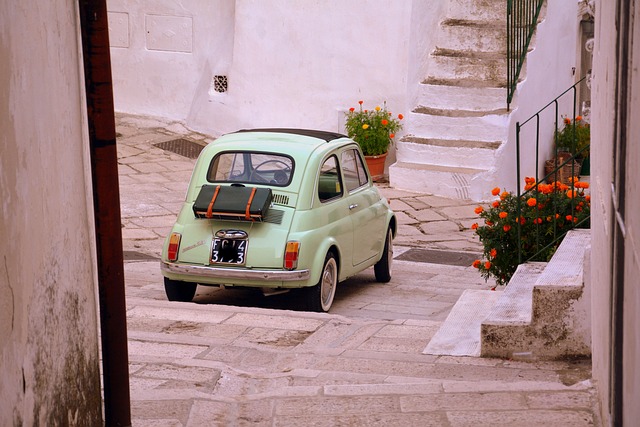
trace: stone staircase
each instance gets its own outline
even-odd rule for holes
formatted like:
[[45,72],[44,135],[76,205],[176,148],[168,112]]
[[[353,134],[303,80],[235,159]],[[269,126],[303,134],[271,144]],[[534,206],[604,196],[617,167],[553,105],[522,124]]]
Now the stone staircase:
[[439,330],[424,350],[424,354],[467,356],[475,356],[530,360],[549,360],[590,356],[590,295],[589,280],[584,273],[589,271],[584,264],[589,262],[590,229],[569,231],[549,263],[530,262],[520,265],[504,291],[467,290],[460,298]]
[[417,98],[417,105],[409,115],[405,128],[407,134],[397,142],[397,162],[389,167],[389,180],[393,187],[461,199],[485,200],[489,198],[491,189],[495,186],[496,152],[507,142],[509,117],[506,105],[506,0],[450,0],[445,18],[439,25],[435,49],[430,54],[427,77],[421,82]]

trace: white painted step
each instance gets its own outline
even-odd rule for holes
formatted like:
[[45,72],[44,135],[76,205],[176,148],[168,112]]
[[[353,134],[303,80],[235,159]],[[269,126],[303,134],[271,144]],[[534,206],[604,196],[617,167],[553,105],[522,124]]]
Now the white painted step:
[[439,166],[435,165],[403,162],[397,162],[389,167],[389,179],[391,187],[456,199],[470,200],[483,200],[479,198],[472,197],[472,192],[471,183],[474,177],[484,172],[484,170],[467,168]]
[[507,79],[507,69],[506,54],[502,58],[497,55],[488,55],[468,56],[461,52],[453,52],[444,54],[435,53],[431,54],[428,78],[437,80],[464,79],[485,81],[496,87],[502,87]]
[[454,139],[484,141],[488,142],[501,141],[507,140],[508,132],[508,114],[492,114],[480,117],[449,117],[410,112],[405,128],[407,134],[413,135],[424,138],[456,140]]
[[504,20],[506,26],[507,0],[449,0],[449,6],[446,14],[446,18],[453,19],[495,21]]
[[456,140],[451,140],[448,146],[400,141],[395,145],[397,149],[396,154],[397,161],[409,163],[410,162],[443,166],[470,168],[473,169],[481,169],[495,162],[496,154],[496,149],[479,148],[471,146],[455,146]]
[[437,355],[464,356],[472,356],[476,357],[480,355],[480,327],[482,322],[488,314],[502,292],[486,290],[465,290],[452,309],[440,328],[425,348],[422,354]]
[[499,21],[487,21],[453,20],[449,19],[441,22],[438,37],[436,43],[436,48],[460,51],[485,52],[497,52],[506,53],[506,18]]
[[420,84],[419,91],[418,104],[436,108],[455,110],[480,111],[491,111],[506,108],[506,101],[507,93],[506,88],[478,87],[463,87],[442,85],[424,84]]

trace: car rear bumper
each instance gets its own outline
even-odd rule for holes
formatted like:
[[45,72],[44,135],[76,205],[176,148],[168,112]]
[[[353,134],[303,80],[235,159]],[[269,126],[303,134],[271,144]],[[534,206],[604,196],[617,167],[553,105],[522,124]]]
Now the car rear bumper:
[[310,279],[310,273],[308,269],[302,270],[273,270],[251,269],[236,269],[184,264],[180,264],[161,261],[161,270],[164,272],[186,276],[203,277],[214,279],[225,279],[271,281],[279,282],[296,281],[303,281]]

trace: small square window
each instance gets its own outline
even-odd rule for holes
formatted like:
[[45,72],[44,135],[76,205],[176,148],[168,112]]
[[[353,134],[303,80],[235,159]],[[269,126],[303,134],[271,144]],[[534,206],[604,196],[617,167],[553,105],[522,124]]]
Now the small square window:
[[227,76],[223,75],[215,75],[213,78],[213,88],[215,92],[222,93],[227,92],[228,88],[228,80]]

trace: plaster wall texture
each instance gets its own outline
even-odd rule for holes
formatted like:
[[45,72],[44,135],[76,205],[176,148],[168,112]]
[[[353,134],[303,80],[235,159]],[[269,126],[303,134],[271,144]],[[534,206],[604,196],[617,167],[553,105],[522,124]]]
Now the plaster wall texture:
[[[110,33],[116,109],[121,112],[159,116],[185,122],[192,129],[214,135],[249,127],[309,127],[343,132],[344,112],[361,100],[371,108],[386,101],[390,111],[406,114],[408,86],[415,87],[426,71],[425,60],[445,1],[404,0],[389,2],[370,0],[301,2],[293,0],[182,1],[112,0],[108,3],[110,14]],[[211,80],[218,75],[227,76],[228,90],[222,93],[215,91]],[[155,27],[150,27],[150,21],[163,20]],[[415,56],[416,47],[423,53]]]
[[[613,344],[611,333],[612,243],[615,211],[612,206],[612,183],[615,177],[612,160],[615,156],[616,119],[621,111],[616,98],[618,72],[623,63],[617,54],[617,37],[616,2],[601,2],[597,2],[596,13],[592,106],[592,169],[597,172],[591,176],[592,208],[592,261],[591,278],[592,282],[593,340],[593,376],[597,387],[603,425],[611,425],[609,401],[610,397],[611,351]],[[640,416],[640,371],[638,365],[640,358],[640,337],[638,333],[640,298],[638,279],[640,275],[640,245],[638,238],[640,201],[638,184],[640,177],[637,166],[640,161],[640,151],[637,142],[640,137],[640,124],[636,121],[640,111],[640,76],[637,65],[640,55],[640,45],[632,43],[629,61],[629,106],[626,110],[626,122],[618,124],[627,131],[626,176],[624,211],[625,236],[623,244],[625,248],[624,271],[617,272],[624,275],[623,395],[624,425],[634,425]],[[633,13],[629,18],[633,24],[634,33],[631,40],[638,40],[640,36],[640,9],[634,0]]]
[[[526,75],[523,81],[519,83],[512,106],[514,112],[510,115],[508,129],[508,143],[503,145],[497,154],[497,160],[495,164],[500,166],[496,172],[494,183],[499,183],[509,191],[516,191],[516,146],[516,123],[524,122],[581,78],[573,73],[573,68],[578,66],[578,56],[575,49],[578,43],[579,25],[577,1],[547,1],[541,12],[542,21],[539,25],[530,46],[530,50],[524,66]],[[524,187],[524,176],[536,176],[535,158],[536,124],[535,118],[521,129],[521,181],[517,184]],[[553,151],[553,126],[555,119],[555,111],[552,107],[540,115],[540,151],[541,161],[550,158]],[[563,97],[559,104],[559,114],[572,115],[572,97]]]
[[87,157],[83,89],[79,49],[78,14],[74,4],[61,0],[47,1],[0,2],[0,171],[0,325],[0,425],[96,425],[101,423],[101,394],[100,390],[92,217],[88,202],[90,184]]

